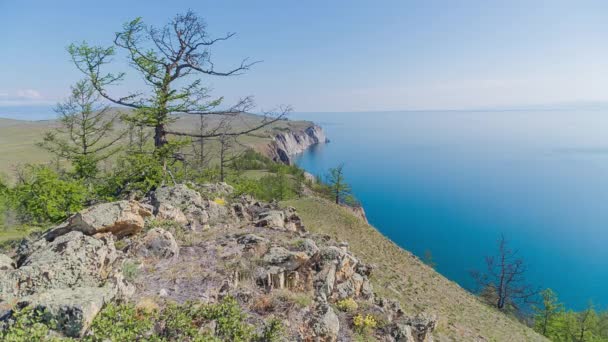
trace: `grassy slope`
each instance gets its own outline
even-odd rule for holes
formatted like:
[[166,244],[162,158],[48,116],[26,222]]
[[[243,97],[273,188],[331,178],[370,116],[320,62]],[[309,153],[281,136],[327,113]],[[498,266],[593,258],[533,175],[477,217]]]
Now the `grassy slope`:
[[421,312],[436,313],[440,319],[435,335],[440,340],[471,341],[544,341],[544,338],[522,324],[506,316],[494,309],[482,303],[475,297],[422,262],[416,257],[393,243],[374,228],[357,218],[348,210],[323,199],[312,198],[284,201],[285,205],[295,206],[307,227],[311,232],[326,234],[338,241],[347,241],[352,251],[364,261],[377,266],[372,273],[372,281],[376,292],[385,297],[398,299],[406,311],[412,315]]
[[[42,163],[51,161],[52,156],[44,150],[36,146],[36,143],[41,141],[45,132],[59,126],[55,120],[41,121],[30,121],[6,119],[0,118],[0,174],[4,173],[10,176],[17,165],[29,163]],[[287,129],[300,130],[312,124],[310,122],[302,121],[287,121],[281,120],[270,126],[239,139],[240,144],[261,150],[278,131]],[[173,129],[185,132],[195,132],[199,125],[199,117],[188,115],[180,118],[172,125]],[[254,115],[240,115],[232,124],[233,130],[237,131],[256,126],[260,123],[261,117]],[[210,117],[208,124],[213,127],[217,123],[218,117]],[[207,148],[212,150],[217,148],[217,144],[210,143]]]

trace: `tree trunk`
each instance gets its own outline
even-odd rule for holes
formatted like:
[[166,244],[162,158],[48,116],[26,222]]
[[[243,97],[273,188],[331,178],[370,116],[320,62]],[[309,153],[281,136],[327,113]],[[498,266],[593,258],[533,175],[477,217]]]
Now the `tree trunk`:
[[155,137],[154,135],[155,148],[160,148],[164,146],[167,142],[166,131],[164,122],[155,126]]

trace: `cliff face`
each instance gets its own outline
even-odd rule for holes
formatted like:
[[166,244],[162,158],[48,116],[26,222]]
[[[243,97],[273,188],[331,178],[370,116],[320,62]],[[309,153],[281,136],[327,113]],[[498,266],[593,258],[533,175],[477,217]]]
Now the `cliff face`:
[[275,161],[290,164],[292,163],[292,156],[303,152],[311,146],[320,143],[324,143],[328,141],[322,128],[316,125],[313,125],[299,131],[290,131],[282,132],[276,135],[273,140],[268,146],[267,155]]

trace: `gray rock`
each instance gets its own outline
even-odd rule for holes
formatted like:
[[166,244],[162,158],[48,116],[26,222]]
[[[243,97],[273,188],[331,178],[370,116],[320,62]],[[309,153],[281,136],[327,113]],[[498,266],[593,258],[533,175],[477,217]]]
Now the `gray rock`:
[[300,249],[310,257],[311,257],[318,253],[319,249],[316,244],[312,239],[303,239]]
[[329,304],[321,302],[315,308],[310,324],[311,330],[314,340],[331,342],[336,341],[339,333],[340,327],[339,319]]
[[283,211],[275,210],[269,210],[259,214],[258,219],[255,224],[256,226],[261,227],[279,228],[283,228],[285,224],[285,216]]
[[188,219],[182,211],[181,209],[175,207],[170,204],[166,203],[160,203],[156,212],[156,219],[160,220],[171,221],[184,225],[189,223]]
[[271,247],[267,253],[263,256],[263,261],[271,265],[278,266],[283,268],[288,271],[292,271],[298,268],[309,260],[309,257],[305,253],[301,252],[292,252],[282,247]]
[[52,289],[61,289],[79,287],[95,287],[102,286],[112,269],[112,265],[116,259],[117,255],[112,237],[108,236],[98,239],[84,235],[78,231],[72,231],[55,239],[44,248],[40,248],[27,257],[19,268],[9,273],[0,280],[0,297],[19,297],[43,292]]
[[169,258],[179,256],[179,246],[171,233],[161,228],[156,228],[149,230],[135,248],[135,253],[139,256],[146,257]]
[[53,289],[36,295],[25,297],[20,300],[20,304],[27,304],[45,312],[45,316],[46,320],[54,320],[57,324],[57,329],[68,337],[81,337],[86,331],[105,303],[107,303],[115,297],[116,293],[116,289],[111,287],[79,287],[74,289]]
[[231,194],[235,191],[233,187],[224,182],[220,182],[218,183],[209,183],[203,184],[199,186],[201,193],[202,193],[211,197],[220,196],[226,196]]
[[60,236],[72,231],[79,231],[86,235],[92,235],[110,232],[118,237],[123,237],[129,235],[135,234],[143,229],[146,216],[150,216],[152,213],[142,205],[135,201],[118,201],[116,202],[98,204],[88,208],[74,215],[64,224],[53,229],[45,234],[45,238],[50,241]]
[[196,191],[189,188],[183,184],[172,186],[167,186],[156,189],[151,196],[152,204],[157,211],[161,203],[168,204],[172,206],[183,210],[189,206],[195,206],[200,208],[204,207],[202,195]]

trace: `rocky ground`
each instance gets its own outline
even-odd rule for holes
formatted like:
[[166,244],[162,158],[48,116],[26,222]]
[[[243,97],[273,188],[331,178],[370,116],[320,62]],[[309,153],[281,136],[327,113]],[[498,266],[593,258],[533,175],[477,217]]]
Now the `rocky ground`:
[[182,185],[160,188],[139,201],[121,201],[95,205],[75,215],[35,240],[26,240],[10,255],[0,254],[0,321],[9,322],[14,309],[28,305],[46,310],[58,323],[59,333],[78,338],[86,335],[90,324],[106,303],[118,301],[163,305],[170,302],[200,301],[204,303],[215,303],[227,296],[234,297],[256,326],[269,316],[281,319],[284,327],[284,341],[350,341],[362,337],[360,332],[364,327],[367,338],[385,341],[431,341],[437,318],[431,315],[406,316],[398,302],[377,296],[369,279],[374,267],[362,262],[350,251],[347,243],[333,240],[328,236],[308,232],[295,209],[279,207],[276,203],[262,203],[248,197],[234,197],[230,186],[223,184],[207,184],[202,186]]

